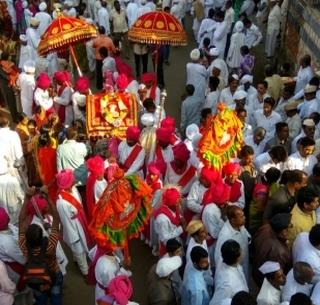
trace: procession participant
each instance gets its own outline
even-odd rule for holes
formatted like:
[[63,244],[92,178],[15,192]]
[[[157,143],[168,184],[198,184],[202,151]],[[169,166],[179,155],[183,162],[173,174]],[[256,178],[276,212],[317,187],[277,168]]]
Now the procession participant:
[[165,248],[166,242],[170,239],[175,238],[179,238],[183,232],[182,219],[180,215],[180,211],[181,195],[179,191],[175,188],[169,188],[165,189],[162,195],[162,203],[161,207],[154,212],[155,224],[155,230],[158,235],[159,239],[160,247],[160,256],[165,255]]
[[86,121],[86,100],[88,93],[89,95],[90,84],[89,79],[85,77],[79,77],[76,82],[75,85],[75,93],[74,91],[71,98],[72,100],[72,104],[74,117],[74,121],[80,120],[81,121],[85,123]]
[[149,72],[148,72],[141,75],[141,83],[143,83],[146,87],[147,91],[146,94],[146,98],[152,98],[155,103],[156,106],[160,106],[160,90],[156,82],[156,77],[155,73]]
[[54,112],[53,103],[53,91],[51,87],[51,81],[48,75],[48,74],[43,72],[38,76],[36,84],[36,88],[34,92],[34,102],[36,106],[40,106],[45,110],[47,115],[48,115]]
[[289,128],[287,123],[285,122],[277,122],[275,128],[275,136],[268,141],[265,146],[264,151],[265,152],[272,148],[274,146],[280,145],[284,147],[289,155],[291,152],[291,140],[289,137]]
[[299,103],[297,102],[290,102],[284,106],[285,116],[286,114],[286,120],[285,120],[288,125],[289,129],[289,136],[291,139],[295,139],[296,136],[298,136],[301,130],[302,125],[300,117],[298,113],[297,107]]
[[253,249],[253,267],[252,272],[254,280],[259,287],[262,285],[263,280],[263,276],[259,268],[264,262],[270,260],[278,262],[286,274],[292,266],[292,261],[290,248],[289,248],[287,243],[289,226],[290,226],[291,216],[289,213],[280,213],[275,215],[271,218],[269,223],[261,226],[258,230],[254,238],[252,243]]
[[312,78],[314,74],[311,65],[311,58],[309,54],[307,54],[300,58],[299,64],[300,64],[299,70],[296,77],[296,83],[294,93],[296,94],[303,90]]
[[291,152],[292,154],[298,151],[298,143],[301,138],[307,137],[312,140],[315,140],[315,133],[316,129],[314,120],[309,118],[307,118],[302,121],[302,128],[300,133],[293,139],[292,143]]
[[245,35],[245,45],[250,49],[257,46],[261,41],[263,37],[261,32],[259,28],[254,24],[253,25],[252,21],[247,18],[246,17],[243,21],[243,22],[245,29],[246,34]]
[[167,116],[160,121],[160,126],[161,128],[165,128],[171,131],[172,133],[171,137],[170,138],[170,144],[174,146],[175,145],[182,141],[181,140],[178,136],[176,130],[176,121],[173,117]]
[[86,256],[92,244],[89,233],[87,219],[83,210],[81,197],[74,187],[75,179],[72,169],[65,169],[57,173],[57,184],[60,190],[56,204],[64,230],[63,231],[63,239],[72,251],[73,256],[79,267],[81,272],[85,277],[88,273],[88,265]]
[[187,126],[186,131],[186,139],[184,141],[185,145],[186,143],[187,149],[191,152],[192,152],[194,148],[193,147],[192,142],[194,138],[200,135],[200,133],[198,125],[195,124],[191,124]]
[[130,0],[126,7],[126,13],[128,20],[128,25],[129,29],[131,28],[137,19],[138,17],[138,11],[139,7],[138,3],[133,0]]
[[103,1],[99,2],[101,3],[100,7],[98,10],[97,15],[97,19],[98,25],[104,27],[107,35],[110,35],[110,21],[109,14],[107,8],[107,2]]
[[28,61],[33,60],[34,62],[34,58],[32,58],[32,48],[31,46],[27,44],[27,39],[26,35],[22,34],[19,36],[20,44],[19,62],[18,67],[22,70],[23,70],[25,62]]
[[105,168],[104,160],[99,155],[92,157],[86,161],[86,164],[89,174],[86,185],[86,204],[88,212],[88,220],[90,221],[92,217],[95,206],[107,186],[107,182],[104,178]]
[[279,100],[276,107],[275,106],[275,111],[280,114],[283,121],[285,121],[287,117],[286,114],[285,110],[285,106],[290,105],[293,101],[294,103],[293,94],[293,88],[290,86],[285,85],[283,89]]
[[310,85],[308,83],[304,89],[304,101],[300,104],[298,105],[299,115],[302,120],[308,117],[314,112],[319,112],[320,110],[316,96],[318,88],[314,85]]
[[71,75],[66,71],[58,71],[54,73],[54,78],[56,82],[57,86],[57,96],[54,97],[53,100],[55,104],[56,111],[59,117],[61,123],[70,126],[73,121],[73,111],[71,101],[72,94],[73,90],[70,83],[71,81]]
[[230,186],[230,197],[228,201],[228,204],[235,205],[239,206],[243,210],[245,206],[245,199],[244,186],[242,181],[238,179],[241,171],[241,167],[239,163],[231,162],[229,163],[228,163],[223,167],[222,171],[225,177],[224,178],[224,182],[228,185]]
[[23,114],[24,112],[30,119],[32,116],[32,111],[33,101],[35,86],[35,62],[32,60],[28,60],[24,62],[23,67],[24,72],[20,73],[19,77],[17,81],[17,85],[20,89],[20,98],[22,110]]
[[220,76],[219,78],[221,82],[221,79],[223,84],[219,84],[219,88],[220,90],[224,89],[224,88],[227,83],[229,77],[229,73],[227,64],[226,63],[223,59],[219,57],[220,53],[220,51],[218,48],[214,47],[215,48],[210,48],[209,55],[211,56],[211,60],[212,60],[210,65],[207,69],[210,77],[212,75],[217,77],[219,76],[214,75],[214,68],[219,69],[220,71]]
[[38,32],[38,27],[40,23],[40,22],[37,18],[33,17],[31,17],[30,22],[30,27],[27,28],[26,32],[27,46],[28,44],[31,48],[32,52],[32,59],[35,60],[37,59],[37,50],[40,40],[40,36]]
[[232,106],[234,103],[234,95],[237,90],[238,90],[239,82],[239,78],[237,74],[231,74],[233,75],[229,76],[228,83],[228,87],[225,88],[221,91],[220,96],[220,102],[225,104],[228,107]]
[[282,78],[276,73],[275,73],[274,69],[271,65],[267,65],[265,68],[265,80],[268,84],[268,88],[267,91],[270,96],[278,103],[279,98],[283,89],[283,85]]
[[[199,30],[197,40],[199,49],[203,47],[203,43],[205,38],[209,38],[210,40],[210,42],[212,42],[214,30],[215,30],[214,26],[216,23],[214,19],[215,12],[212,8],[207,11],[209,12],[205,14],[206,18],[201,21],[201,24]],[[207,30],[208,28],[212,29],[209,33]]]
[[135,174],[144,177],[143,171],[143,167],[145,160],[145,152],[143,148],[139,143],[140,133],[140,129],[135,126],[129,126],[126,131],[126,140],[124,140],[120,143],[118,148],[119,160],[119,165],[124,171],[126,176],[127,175]]
[[193,183],[195,179],[196,169],[195,167],[189,164],[190,153],[186,146],[183,142],[178,143],[180,144],[175,145],[172,149],[174,158],[171,162],[167,163],[167,167],[164,182],[165,186],[167,184],[177,185],[181,188],[181,192],[182,196],[187,196]]
[[271,0],[270,3],[271,8],[268,16],[267,27],[266,39],[265,46],[265,52],[267,57],[269,58],[274,56],[275,55],[275,51],[277,47],[277,39],[280,31],[281,17],[281,11],[277,0]]
[[265,278],[264,279],[263,284],[257,297],[257,301],[258,305],[262,305],[266,304],[271,305],[276,305],[280,304],[281,300],[281,292],[282,288],[286,281],[286,277],[283,272],[278,262],[270,261],[266,261],[259,269],[261,273],[263,273]]
[[204,3],[200,0],[194,0],[192,4],[193,19],[193,23],[192,28],[194,36],[195,41],[197,41],[199,31],[202,20],[205,18],[204,9]]
[[219,50],[220,54],[219,53],[219,58],[223,58],[225,53],[226,46],[227,40],[227,34],[229,29],[229,25],[227,23],[225,19],[225,12],[218,10],[216,13],[216,22],[217,22],[215,31],[214,32],[212,44]]
[[253,134],[246,137],[244,139],[245,144],[252,147],[253,148],[255,157],[260,155],[262,153],[265,146],[265,138],[266,132],[264,128],[262,127],[258,127],[254,129]]
[[9,278],[4,262],[1,260],[0,261],[0,296],[2,304],[3,305],[13,305],[14,303],[14,296],[16,288],[16,286],[14,282]]
[[41,2],[38,7],[39,8],[39,12],[35,14],[35,16],[34,17],[38,19],[40,21],[37,31],[38,29],[39,37],[41,37],[42,36],[52,21],[52,17],[48,14],[47,10],[47,6],[46,2]]
[[219,77],[214,76],[210,76],[209,79],[209,88],[210,92],[206,95],[205,103],[203,104],[202,109],[203,109],[207,108],[212,109],[212,113],[216,113],[217,109],[217,105],[219,100],[220,90],[218,89],[220,82],[220,81]]
[[241,57],[240,61],[240,65],[239,76],[241,77],[244,75],[249,74],[249,75],[253,74],[253,72],[255,65],[255,56],[251,54],[249,48],[245,45],[243,45],[240,49]]
[[239,243],[241,248],[241,259],[240,264],[242,265],[247,281],[249,278],[249,244],[252,237],[244,226],[245,222],[245,218],[244,213],[240,207],[236,206],[230,206],[227,210],[227,219],[220,232],[216,243],[215,254],[215,264],[216,266],[221,263],[221,248],[226,240],[233,239]]

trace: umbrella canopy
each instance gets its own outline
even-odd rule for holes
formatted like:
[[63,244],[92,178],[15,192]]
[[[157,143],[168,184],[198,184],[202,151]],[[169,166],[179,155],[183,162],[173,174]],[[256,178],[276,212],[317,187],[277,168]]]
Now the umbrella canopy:
[[172,45],[182,46],[187,44],[187,36],[180,22],[173,16],[165,12],[161,11],[155,11],[153,12],[147,13],[138,18],[128,33],[128,37],[132,42],[151,44],[163,45],[167,44]]
[[96,28],[92,25],[81,19],[60,15],[53,21],[42,36],[38,48],[38,53],[41,55],[46,55],[52,52],[58,52],[67,50],[70,46],[76,43],[86,41],[97,36],[97,32]]

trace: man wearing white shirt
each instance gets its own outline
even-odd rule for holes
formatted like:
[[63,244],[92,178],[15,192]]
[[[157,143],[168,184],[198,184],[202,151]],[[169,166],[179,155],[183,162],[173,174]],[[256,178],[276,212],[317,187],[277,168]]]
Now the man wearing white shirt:
[[303,119],[308,117],[314,112],[320,112],[320,105],[318,100],[316,99],[317,87],[312,85],[307,84],[305,88],[304,89],[304,102],[302,103],[298,106],[299,114],[302,120]]
[[229,86],[223,89],[220,94],[220,102],[224,103],[227,107],[230,107],[234,105],[234,95],[238,88],[239,84],[239,79],[238,75],[234,74],[230,76],[228,82],[229,82]]
[[295,137],[292,142],[291,152],[293,153],[297,151],[298,149],[298,148],[297,144],[300,139],[307,136],[308,137],[313,140],[315,139],[315,133],[316,129],[314,120],[312,119],[306,118],[308,119],[303,120],[302,125],[302,129],[298,136]]
[[150,11],[155,11],[156,9],[156,4],[152,1],[154,0],[147,0],[146,7],[148,7],[152,10]]
[[35,59],[37,58],[37,50],[40,40],[40,36],[37,29],[40,23],[40,21],[36,18],[32,17],[30,20],[30,27],[27,28],[26,33],[27,44],[31,47],[32,51],[32,58]]
[[222,244],[221,251],[222,261],[217,265],[216,274],[214,281],[215,290],[213,297],[208,305],[221,305],[224,300],[228,298],[232,298],[237,292],[242,291],[249,291],[247,283],[243,269],[240,264],[242,252],[240,244],[236,240],[229,239]]
[[140,5],[137,12],[137,16],[138,18],[145,14],[150,12],[152,11],[150,7],[146,5],[146,0],[140,0]]
[[107,3],[104,1],[101,2],[101,6],[98,10],[98,12],[97,17],[99,26],[103,26],[105,29],[107,35],[111,34],[110,33],[110,21],[109,14],[107,8]]
[[19,62],[18,66],[22,71],[23,69],[25,61],[32,60],[32,55],[33,55],[31,46],[27,44],[27,39],[26,35],[22,34],[19,36],[20,42],[20,47]]
[[312,268],[314,273],[314,277],[313,278],[312,283],[317,283],[320,279],[320,224],[316,224],[311,230],[310,232],[303,232],[299,234],[296,238],[292,249],[293,261],[294,263],[299,262],[305,262],[309,264]]
[[255,162],[254,162],[256,167],[261,173],[265,174],[269,168],[274,167],[278,169],[282,172],[284,169],[284,162],[286,162],[287,158],[287,153],[286,149],[282,146],[274,146],[267,152],[263,153],[256,157]]
[[250,49],[257,46],[261,41],[263,37],[261,32],[258,27],[254,24],[253,25],[252,21],[247,18],[243,21],[246,31],[245,38],[245,45],[247,45],[249,49]]
[[128,20],[128,26],[130,29],[138,18],[138,14],[139,8],[138,4],[133,0],[130,0],[130,1],[127,6],[126,9],[127,16]]
[[[219,10],[216,14],[216,20],[217,24],[215,26],[216,28],[214,32],[212,44],[216,46],[215,47],[219,49],[220,53],[219,57],[223,59],[225,51],[227,40],[228,29],[228,25],[227,23],[224,19],[225,17],[225,13]],[[208,29],[209,33],[210,29]]]
[[[215,28],[216,22],[214,19],[214,11],[215,10],[211,9],[207,12],[209,13],[204,15],[208,17],[202,20],[202,21],[199,29],[197,41],[199,45],[199,49],[203,47],[203,41],[206,37],[210,39],[210,42],[214,41],[213,40],[213,35]],[[210,31],[208,31],[208,28],[210,28]]]
[[256,127],[258,128],[254,129],[253,134],[249,136],[244,138],[244,140],[245,144],[252,147],[254,151],[254,155],[257,157],[258,156],[263,152],[265,144],[266,143],[264,139],[265,139],[265,135],[266,133],[265,129],[261,127]]
[[211,57],[212,61],[210,65],[207,69],[209,76],[213,75],[213,70],[214,68],[218,68],[220,71],[220,75],[223,80],[223,86],[220,79],[219,89],[224,89],[227,83],[229,77],[229,73],[227,65],[224,59],[220,58],[220,50],[217,48],[210,48],[209,54]]
[[310,297],[310,295],[313,287],[312,283],[312,279],[314,275],[312,268],[308,263],[304,262],[296,262],[292,268],[287,275],[286,279],[286,283],[283,288],[282,293],[282,302],[286,301],[289,302],[292,296],[297,293],[303,293]]
[[295,139],[299,134],[301,130],[302,125],[300,116],[298,114],[297,108],[298,102],[290,102],[284,106],[284,110],[287,118],[286,119],[286,123],[288,124],[289,130],[289,136],[291,139]]
[[238,88],[238,90],[244,90],[247,94],[247,106],[246,108],[253,104],[254,100],[257,95],[257,90],[253,85],[252,87],[253,80],[253,76],[251,75],[246,74],[245,76],[244,74],[240,80],[240,85]]
[[265,52],[267,56],[268,57],[272,57],[275,55],[275,51],[277,46],[277,38],[280,32],[281,18],[281,11],[277,0],[270,0],[270,4],[271,6],[270,11],[268,16],[267,27],[266,39],[265,46]]
[[39,36],[41,36],[46,30],[51,23],[52,21],[52,17],[47,12],[47,5],[45,2],[41,2],[39,5],[39,12],[35,14],[35,18],[37,18],[40,22],[38,29]]
[[298,142],[298,151],[289,156],[286,167],[288,168],[286,169],[292,170],[297,169],[305,171],[308,175],[311,175],[314,165],[318,162],[316,157],[313,154],[315,147],[315,141],[307,137],[302,137]]
[[300,66],[296,79],[295,93],[296,95],[299,91],[304,89],[305,87],[309,82],[313,76],[314,75],[313,71],[311,67],[311,59],[310,55],[307,54],[300,59]]
[[212,111],[212,113],[216,113],[217,109],[217,105],[219,100],[220,91],[218,90],[219,82],[220,82],[218,77],[212,76],[210,76],[209,79],[209,87],[210,91],[207,95],[205,101],[205,102],[202,108],[210,108]]

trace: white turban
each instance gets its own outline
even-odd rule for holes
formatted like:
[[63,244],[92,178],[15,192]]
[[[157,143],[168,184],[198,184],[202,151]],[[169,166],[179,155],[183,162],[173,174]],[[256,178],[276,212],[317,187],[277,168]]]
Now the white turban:
[[280,264],[278,262],[270,261],[266,261],[259,269],[259,270],[262,274],[266,274],[270,273],[275,272],[281,269]]
[[190,52],[190,56],[191,60],[196,61],[200,59],[200,53],[199,49],[194,49]]
[[174,256],[172,257],[164,257],[159,260],[156,267],[156,274],[161,278],[167,277],[168,276],[182,265],[182,261],[180,256]]
[[249,82],[251,85],[253,82],[253,76],[251,75],[245,74],[247,75],[245,75],[242,77],[240,82],[242,85]]
[[189,125],[188,125],[186,129],[186,136],[191,142],[193,138],[198,134],[199,134],[199,127],[195,124],[194,123]]
[[28,2],[27,1],[23,1],[22,4],[22,6],[24,9],[28,7]]
[[47,4],[45,2],[41,2],[39,5],[39,10],[41,11],[45,11],[47,8]]
[[155,121],[154,115],[151,113],[146,113],[141,116],[141,124],[147,127],[150,127],[154,125]]
[[27,42],[27,38],[26,35],[22,34],[19,36],[19,39],[23,42]]
[[241,21],[237,21],[235,24],[235,31],[239,33],[243,31],[244,26],[242,22]]
[[233,97],[235,101],[236,100],[241,100],[247,97],[247,93],[243,90],[239,90],[235,92]]
[[35,61],[31,60],[28,60],[24,63],[23,68],[23,69],[25,73],[29,73],[31,74],[35,73],[36,68],[36,64]]
[[220,55],[220,50],[218,48],[212,47],[214,48],[210,48],[209,53],[210,56],[215,56],[216,57]]

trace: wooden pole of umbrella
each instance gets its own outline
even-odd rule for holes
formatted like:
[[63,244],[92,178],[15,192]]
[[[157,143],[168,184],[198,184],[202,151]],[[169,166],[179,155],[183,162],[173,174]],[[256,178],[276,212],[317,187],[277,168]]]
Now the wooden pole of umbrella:
[[83,75],[78,63],[74,50],[72,45],[70,45],[69,48],[70,54],[73,60],[78,73],[79,77],[82,77]]

